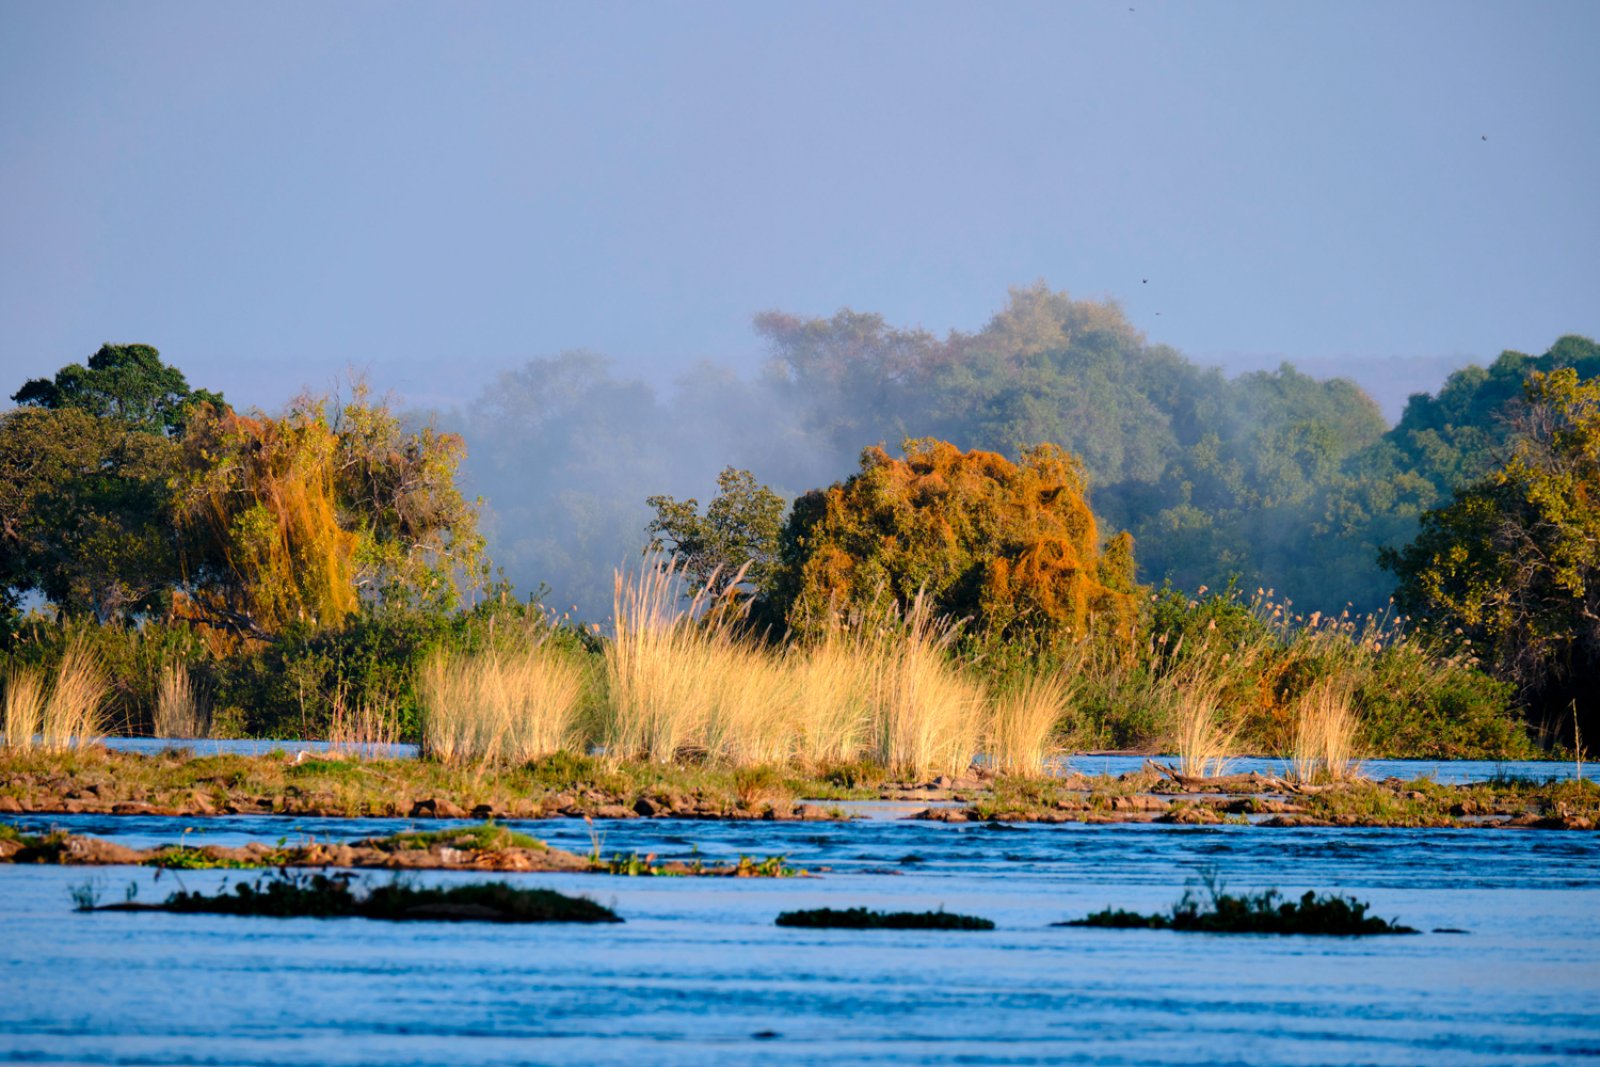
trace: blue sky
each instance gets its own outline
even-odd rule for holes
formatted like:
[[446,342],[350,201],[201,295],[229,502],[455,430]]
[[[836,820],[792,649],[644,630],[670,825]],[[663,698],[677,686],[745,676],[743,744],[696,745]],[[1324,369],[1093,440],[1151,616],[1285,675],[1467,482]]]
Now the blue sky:
[[1148,335],[1205,362],[1413,376],[1515,348],[1540,352],[1561,333],[1600,334],[1600,79],[1592,72],[1600,3],[939,3],[7,3],[0,21],[0,385],[49,372],[109,341],[154,343],[195,382],[269,408],[354,364],[416,403],[454,403],[527,358],[585,346],[659,381],[699,358],[753,367],[762,354],[749,318],[768,307],[824,316],[845,305],[937,331],[979,328],[1014,285],[1042,279],[1077,296],[1114,296]]

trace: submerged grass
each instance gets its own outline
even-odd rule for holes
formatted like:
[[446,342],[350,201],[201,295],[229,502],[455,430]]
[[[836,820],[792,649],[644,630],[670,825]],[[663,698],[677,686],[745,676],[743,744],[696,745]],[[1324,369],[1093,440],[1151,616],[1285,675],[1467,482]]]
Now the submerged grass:
[[1115,928],[1149,928],[1191,932],[1342,936],[1417,933],[1415,929],[1367,914],[1370,905],[1348,897],[1307,892],[1297,901],[1285,900],[1275,889],[1235,897],[1212,885],[1209,900],[1202,901],[1189,892],[1166,914],[1143,915],[1119,909],[1109,909],[1058,925]]
[[884,912],[859,907],[847,909],[824,908],[783,912],[776,918],[776,925],[788,927],[840,929],[907,929],[976,931],[994,929],[995,925],[990,919],[937,911],[917,913],[909,912]]

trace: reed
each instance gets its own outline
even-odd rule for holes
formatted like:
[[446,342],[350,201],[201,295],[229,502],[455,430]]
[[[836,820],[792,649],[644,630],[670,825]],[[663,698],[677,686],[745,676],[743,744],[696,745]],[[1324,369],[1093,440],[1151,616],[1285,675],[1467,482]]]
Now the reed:
[[661,561],[654,557],[636,574],[614,574],[614,634],[604,651],[608,695],[600,722],[600,741],[609,755],[624,758],[640,757],[659,762],[673,761],[681,748],[703,747],[716,699],[710,677],[716,666],[727,667],[729,662],[715,663],[718,636],[699,626],[696,617],[707,607],[707,596],[696,596],[687,609],[680,606],[681,573],[675,560]]
[[1075,680],[1063,671],[1049,673],[1030,675],[1012,683],[998,693],[994,699],[988,727],[986,749],[995,769],[1004,773],[1030,776],[1042,774],[1046,760],[1054,754],[1052,742],[1059,725],[1070,713]]
[[1192,777],[1207,777],[1224,772],[1239,732],[1239,725],[1229,720],[1223,696],[1232,677],[1248,654],[1218,653],[1204,647],[1174,664],[1168,657],[1169,667],[1156,684],[1171,714],[1173,746],[1178,754],[1181,774]]
[[182,663],[170,663],[162,667],[157,681],[156,700],[152,723],[155,737],[190,739],[207,737],[210,728],[211,712],[210,703],[196,683],[190,670]]
[[793,685],[793,710],[795,722],[795,753],[798,759],[812,767],[859,761],[865,750],[879,684],[881,661],[862,640],[840,626],[832,626],[815,644],[791,649],[785,659]]
[[372,701],[362,700],[352,707],[342,689],[333,696],[328,735],[331,751],[361,756],[382,754],[400,741],[400,731],[397,715],[391,703],[382,700]]
[[787,764],[794,759],[798,732],[800,680],[786,659],[741,639],[732,628],[715,625],[702,636],[705,643],[702,681],[711,699],[701,744],[710,757],[735,766]]
[[6,677],[4,704],[4,742],[7,747],[20,750],[32,749],[42,729],[46,696],[44,680],[38,672],[19,668]]
[[543,641],[507,650],[492,648],[469,656],[438,652],[424,663],[418,678],[422,752],[446,762],[477,761],[521,763],[571,747],[578,741],[579,715],[586,689],[584,668]]
[[948,659],[947,650],[955,635],[954,623],[933,617],[927,601],[919,593],[903,616],[903,633],[871,639],[869,654],[876,658],[878,672],[872,720],[874,754],[882,765],[898,773],[921,777],[936,773],[961,774],[969,765],[981,741],[979,723],[986,700],[982,687],[962,674]]
[[1296,700],[1290,774],[1299,782],[1330,781],[1345,781],[1355,776],[1355,742],[1360,725],[1348,678],[1332,675],[1316,683]]
[[110,689],[97,659],[87,645],[74,640],[65,649],[48,696],[43,707],[40,732],[43,748],[58,750],[99,742],[107,732],[105,704]]

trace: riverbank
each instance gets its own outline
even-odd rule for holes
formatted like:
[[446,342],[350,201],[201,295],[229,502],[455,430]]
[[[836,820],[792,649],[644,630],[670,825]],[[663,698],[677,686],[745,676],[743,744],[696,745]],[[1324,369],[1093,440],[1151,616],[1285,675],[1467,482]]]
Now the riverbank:
[[998,776],[975,768],[965,777],[896,782],[871,764],[840,765],[808,773],[773,767],[731,769],[679,764],[615,763],[563,754],[515,767],[449,765],[427,760],[370,760],[273,755],[192,756],[179,750],[141,756],[93,747],[62,752],[0,752],[0,814],[263,815],[432,819],[677,818],[730,820],[833,821],[851,818],[855,801],[892,801],[909,808],[908,817],[953,822],[1156,822],[1200,825],[1240,821],[1268,827],[1311,826],[1478,827],[1593,829],[1600,823],[1600,786],[1586,780],[1544,781],[1509,779],[1454,785],[1423,779],[1304,784],[1261,773],[1202,778],[1184,777],[1152,762],[1129,774],[1043,778]]

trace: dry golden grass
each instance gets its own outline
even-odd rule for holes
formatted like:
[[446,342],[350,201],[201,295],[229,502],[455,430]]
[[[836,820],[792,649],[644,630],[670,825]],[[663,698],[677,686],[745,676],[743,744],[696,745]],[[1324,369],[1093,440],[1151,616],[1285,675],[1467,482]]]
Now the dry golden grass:
[[65,650],[43,709],[40,733],[44,749],[58,750],[101,741],[107,732],[105,704],[110,689],[98,660],[84,644],[74,641]]
[[164,665],[157,682],[156,702],[152,722],[154,736],[162,738],[194,739],[206,737],[209,731],[211,714],[209,703],[195,682],[189,669],[181,663]]
[[696,597],[687,610],[680,606],[681,575],[675,562],[652,558],[636,576],[617,572],[614,579],[614,635],[605,648],[607,699],[600,718],[600,741],[608,754],[621,758],[644,758],[658,762],[671,761],[682,748],[702,748],[717,699],[711,676],[718,667],[726,669],[731,661],[718,659],[715,647],[724,637],[699,624],[696,617],[707,606],[705,597]]
[[328,735],[331,751],[358,757],[383,754],[400,741],[398,717],[392,706],[382,701],[376,702],[362,701],[352,708],[341,690],[333,698]]
[[16,670],[6,678],[4,705],[4,740],[7,747],[24,750],[33,748],[43,726],[46,697],[45,687],[42,677],[38,672],[29,670]]
[[476,761],[521,763],[573,746],[578,740],[579,715],[586,687],[583,667],[541,641],[510,651],[492,649],[473,655],[434,654],[424,665],[417,682],[422,721],[422,751],[447,762]]
[[1317,781],[1343,781],[1352,778],[1355,772],[1355,746],[1359,723],[1348,681],[1334,675],[1316,683],[1296,701],[1291,760],[1291,775],[1298,781],[1306,783]]
[[1179,772],[1185,776],[1204,777],[1224,773],[1239,732],[1238,723],[1230,722],[1223,698],[1233,672],[1249,669],[1249,652],[1221,653],[1204,648],[1174,663],[1177,649],[1169,657],[1169,667],[1157,684],[1160,698],[1166,703],[1172,718],[1172,742],[1179,758]]
[[1045,761],[1054,754],[1053,743],[1058,727],[1070,714],[1074,687],[1072,676],[1058,671],[1043,675],[1031,675],[1009,685],[995,696],[988,726],[986,750],[996,770],[1013,775],[1037,775],[1043,772]]
[[961,774],[969,765],[980,743],[980,722],[987,702],[984,690],[950,663],[946,650],[955,633],[948,620],[933,618],[926,602],[919,595],[904,616],[904,633],[872,640],[870,648],[878,663],[872,719],[872,753],[883,766],[898,774],[922,777],[936,773]]
[[880,672],[880,660],[840,627],[832,627],[816,644],[790,649],[785,661],[792,683],[796,758],[810,766],[855,762],[863,755],[871,723]]

